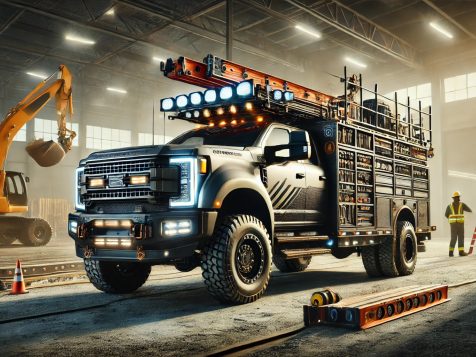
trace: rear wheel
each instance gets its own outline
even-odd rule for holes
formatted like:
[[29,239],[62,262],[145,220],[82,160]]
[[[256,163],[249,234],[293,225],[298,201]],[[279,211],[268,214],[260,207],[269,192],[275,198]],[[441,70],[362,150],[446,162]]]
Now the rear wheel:
[[276,267],[282,272],[300,272],[305,270],[309,265],[312,259],[312,256],[308,256],[299,258],[288,259],[286,260],[282,255],[278,254],[273,256],[273,262]]
[[417,260],[417,250],[418,252],[417,240],[413,225],[409,221],[398,222],[397,229],[397,241],[398,249],[397,253],[396,262],[397,269],[400,275],[411,275],[415,268]]
[[109,293],[129,293],[135,291],[145,283],[148,278],[151,271],[151,267],[149,264],[135,263],[126,263],[108,262],[91,259],[84,259],[85,269],[90,282],[99,290]]
[[379,246],[366,246],[362,248],[362,252],[361,250],[363,264],[367,273],[369,277],[375,277],[382,276],[382,271],[379,260],[378,252]]
[[21,232],[18,238],[20,242],[27,246],[40,246],[45,245],[51,240],[52,234],[52,229],[48,222],[42,219],[34,218],[36,219],[29,219],[24,222],[24,226],[20,228]]
[[238,304],[253,302],[262,296],[267,288],[270,277],[272,256],[270,240],[266,229],[261,221],[251,215],[237,215],[226,217],[205,248],[202,261],[203,278],[210,294],[222,302]]

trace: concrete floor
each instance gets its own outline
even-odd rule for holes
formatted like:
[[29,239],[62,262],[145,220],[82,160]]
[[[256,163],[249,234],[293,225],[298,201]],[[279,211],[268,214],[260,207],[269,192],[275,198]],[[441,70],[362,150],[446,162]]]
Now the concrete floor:
[[[121,295],[110,295],[99,292],[88,283],[67,286],[31,289],[30,294],[19,296],[0,296],[0,352],[1,356],[26,355],[48,356],[53,355],[168,355],[176,356],[205,354],[227,346],[302,324],[302,304],[308,304],[313,291],[330,286],[344,297],[382,291],[407,285],[454,284],[476,278],[475,256],[447,258],[447,240],[428,242],[428,252],[419,255],[416,272],[411,276],[391,279],[368,279],[360,258],[354,255],[344,260],[338,260],[330,256],[315,257],[309,269],[302,273],[284,274],[274,271],[268,291],[263,298],[254,303],[241,306],[228,306],[220,304],[209,296],[202,282],[199,269],[186,273],[178,273],[171,267],[154,267],[153,274],[144,287],[135,294]],[[257,355],[318,355],[322,356],[387,355],[474,355],[476,342],[473,338],[476,325],[475,284],[450,290],[451,302],[365,331],[354,331],[324,326],[309,328],[299,335],[267,350],[252,352]],[[85,311],[62,314],[3,324],[1,320],[82,307],[91,307]]]

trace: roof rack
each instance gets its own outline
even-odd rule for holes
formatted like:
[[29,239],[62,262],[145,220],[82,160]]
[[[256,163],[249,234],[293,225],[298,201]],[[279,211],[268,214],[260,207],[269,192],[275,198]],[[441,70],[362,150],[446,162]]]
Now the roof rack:
[[[431,121],[431,106],[428,112],[422,111],[420,100],[418,109],[410,107],[410,97],[405,104],[399,103],[396,92],[393,99],[378,94],[378,87],[376,83],[373,90],[365,88],[362,84],[362,75],[347,77],[347,68],[344,68],[344,77],[336,76],[344,84],[344,95],[336,97],[282,79],[209,54],[204,58],[203,63],[184,57],[180,57],[175,61],[170,58],[165,62],[161,62],[161,70],[168,78],[210,89],[222,88],[228,86],[236,87],[244,81],[252,80],[256,87],[253,98],[248,98],[264,112],[277,115],[283,121],[289,124],[304,119],[334,120],[350,125],[356,125],[395,138],[423,146],[431,145],[432,140]],[[177,115],[170,117],[207,125],[207,118],[193,116],[184,111],[180,111]],[[273,91],[288,91],[293,93],[293,100],[289,101],[274,100],[272,95]],[[414,122],[413,114],[416,114],[418,122]],[[370,99],[364,100],[364,95],[370,95]],[[429,141],[425,137],[425,133],[429,133]],[[429,126],[423,125],[426,119]],[[405,109],[399,112],[399,108]],[[391,105],[394,109],[392,114]]]

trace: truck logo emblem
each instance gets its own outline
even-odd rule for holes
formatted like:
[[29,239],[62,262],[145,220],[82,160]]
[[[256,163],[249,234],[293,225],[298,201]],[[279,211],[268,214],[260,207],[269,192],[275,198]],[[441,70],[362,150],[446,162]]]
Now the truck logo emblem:
[[116,175],[112,176],[109,176],[108,185],[109,187],[113,188],[120,187],[124,187],[123,178],[123,176],[121,175]]
[[327,137],[333,137],[334,135],[334,131],[332,126],[329,125],[324,127],[324,136]]

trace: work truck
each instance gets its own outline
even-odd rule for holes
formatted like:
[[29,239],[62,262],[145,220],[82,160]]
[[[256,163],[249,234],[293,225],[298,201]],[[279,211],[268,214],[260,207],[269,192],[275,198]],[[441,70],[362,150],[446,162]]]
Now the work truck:
[[76,176],[76,212],[69,215],[69,235],[75,240],[76,254],[84,259],[87,275],[96,288],[109,293],[132,292],[144,284],[150,273],[152,265],[169,264],[184,272],[201,267],[204,281],[211,295],[226,303],[249,303],[261,297],[267,288],[273,263],[281,272],[297,272],[307,269],[313,256],[328,253],[341,260],[355,253],[361,255],[367,275],[395,277],[412,274],[416,265],[418,251],[424,251],[424,241],[431,238],[428,158],[434,155],[431,140],[431,110],[411,107],[408,99],[403,105],[398,98],[386,98],[378,94],[376,85],[371,91],[362,85],[362,76],[339,76],[345,94],[335,97],[209,54],[202,63],[188,58],[169,59],[160,65],[165,77],[202,87],[206,90],[161,99],[161,109],[172,120],[184,120],[197,124],[196,128],[177,137],[165,145],[144,146],[95,152],[80,162]]

